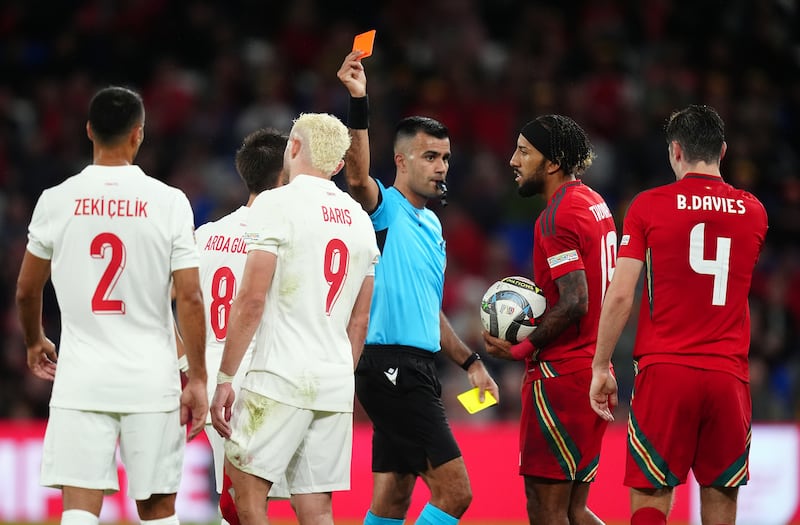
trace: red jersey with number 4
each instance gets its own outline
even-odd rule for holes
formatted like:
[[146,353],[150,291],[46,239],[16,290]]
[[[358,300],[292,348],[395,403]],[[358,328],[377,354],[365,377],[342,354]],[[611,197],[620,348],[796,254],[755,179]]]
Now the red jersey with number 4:
[[535,223],[533,257],[534,281],[543,291],[548,303],[548,308],[552,308],[559,300],[559,292],[555,280],[571,272],[581,270],[585,271],[588,288],[588,312],[575,324],[570,326],[555,340],[542,349],[535,358],[526,359],[527,370],[526,381],[532,381],[544,377],[567,374],[581,369],[590,368],[595,349],[601,304],[616,263],[617,235],[614,221],[607,205],[600,195],[577,179],[564,184],[558,188]]
[[765,239],[768,218],[763,205],[750,193],[734,188],[716,176],[689,173],[680,181],[643,192],[634,199],[626,215],[619,252],[619,257],[631,257],[645,262],[646,276],[634,352],[639,368],[655,363],[672,363],[700,368],[726,371],[745,381],[749,381],[748,360],[750,325],[748,298],[753,271]]

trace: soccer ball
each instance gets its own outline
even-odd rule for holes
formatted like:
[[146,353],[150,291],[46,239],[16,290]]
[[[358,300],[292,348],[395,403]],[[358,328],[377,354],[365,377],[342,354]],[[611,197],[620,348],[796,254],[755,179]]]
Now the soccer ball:
[[541,289],[532,280],[519,276],[513,276],[504,278],[491,285],[484,295],[481,302],[481,318],[484,328],[492,335],[516,343],[523,341],[528,335],[534,331],[547,306],[546,300]]

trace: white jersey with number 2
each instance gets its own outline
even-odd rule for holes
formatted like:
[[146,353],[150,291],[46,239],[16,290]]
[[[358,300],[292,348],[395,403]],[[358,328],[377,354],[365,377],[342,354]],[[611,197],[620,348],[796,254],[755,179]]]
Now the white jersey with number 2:
[[71,409],[116,412],[141,412],[170,411],[178,408],[180,391],[170,292],[172,271],[198,266],[198,254],[194,238],[193,214],[188,200],[183,192],[148,176],[137,166],[114,167],[90,165],[78,174],[43,192],[36,205],[29,229],[27,250],[37,257],[51,260],[51,277],[61,313],[61,337],[58,346],[58,362],[50,406]]
[[247,231],[248,250],[264,250],[277,255],[277,264],[266,302],[262,320],[257,331],[255,352],[242,388],[299,408],[324,411],[351,412],[353,407],[354,385],[352,350],[346,330],[355,301],[366,276],[373,275],[379,253],[371,221],[358,203],[329,180],[299,174],[288,185],[261,193],[252,204]]

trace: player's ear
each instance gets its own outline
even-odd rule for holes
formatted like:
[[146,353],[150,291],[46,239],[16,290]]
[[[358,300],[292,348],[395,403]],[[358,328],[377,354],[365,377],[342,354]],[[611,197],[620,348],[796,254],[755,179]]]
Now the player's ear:
[[332,176],[337,174],[341,171],[345,164],[344,158],[338,162],[338,163],[336,167],[333,171],[331,175]]
[[138,148],[143,143],[144,137],[144,125],[140,125],[136,127],[136,144]]
[[302,145],[301,141],[296,137],[290,137],[289,141],[290,155],[291,158],[294,158],[298,155]]
[[136,149],[140,146],[142,142],[144,137],[143,130],[143,126],[137,125],[132,128],[129,134],[129,144],[132,148]]
[[680,161],[682,158],[682,147],[678,141],[673,140],[670,144],[670,154],[674,157],[676,161]]
[[394,157],[394,161],[397,168],[405,170],[406,164],[406,159],[404,154],[397,152],[399,153],[395,153]]
[[87,121],[86,124],[86,130],[87,136],[92,142],[94,141],[93,132],[89,121]]
[[726,153],[727,149],[727,144],[724,140],[720,151],[720,155],[719,160],[721,161],[724,157]]

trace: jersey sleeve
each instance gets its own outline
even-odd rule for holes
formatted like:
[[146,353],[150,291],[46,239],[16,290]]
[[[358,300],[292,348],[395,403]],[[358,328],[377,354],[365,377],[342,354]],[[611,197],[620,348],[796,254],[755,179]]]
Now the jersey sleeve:
[[630,205],[625,217],[623,224],[623,232],[618,251],[618,257],[628,257],[641,261],[645,261],[646,243],[645,219],[644,214],[647,208],[647,197],[640,195],[634,199]]
[[175,205],[172,211],[173,215],[173,240],[171,262],[171,270],[174,271],[189,268],[199,267],[199,254],[195,238],[193,213],[189,201],[183,192],[178,191],[175,201]]
[[202,249],[208,241],[210,235],[211,227],[210,229],[211,222],[208,222],[198,227],[195,231],[195,241],[197,246],[199,250],[203,250]]
[[270,190],[261,193],[252,204],[249,217],[245,238],[247,245],[247,251],[256,250],[266,251],[277,255],[279,246],[285,243],[289,236],[289,225],[283,212],[283,206],[277,192]]
[[47,203],[49,192],[45,190],[39,198],[35,207],[29,227],[27,251],[39,258],[48,260],[52,259],[53,253],[53,241],[49,221],[46,215],[47,209]]
[[[367,270],[366,275],[369,276],[375,276],[375,266],[379,263],[380,259],[380,253],[379,249],[377,245],[377,241],[375,232],[374,230],[369,232],[370,242],[370,251],[371,261]],[[366,212],[361,211],[366,215]]]
[[380,231],[386,229],[392,221],[392,219],[398,208],[394,204],[394,200],[392,194],[379,179],[375,179],[379,189],[379,195],[378,204],[375,210],[369,215],[375,230]]
[[554,228],[546,234],[541,236],[541,245],[545,254],[546,260],[552,279],[555,280],[573,271],[585,269],[581,254],[580,247],[581,243],[580,222],[576,215],[571,212],[557,213],[555,217]]

